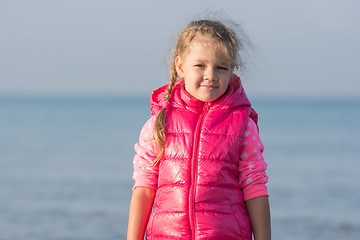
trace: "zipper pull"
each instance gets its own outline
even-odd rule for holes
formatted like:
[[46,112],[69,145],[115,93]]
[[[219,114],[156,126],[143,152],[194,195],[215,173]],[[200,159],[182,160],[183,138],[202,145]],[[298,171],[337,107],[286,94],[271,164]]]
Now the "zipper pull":
[[204,110],[208,110],[211,106],[212,102],[205,102],[204,106]]

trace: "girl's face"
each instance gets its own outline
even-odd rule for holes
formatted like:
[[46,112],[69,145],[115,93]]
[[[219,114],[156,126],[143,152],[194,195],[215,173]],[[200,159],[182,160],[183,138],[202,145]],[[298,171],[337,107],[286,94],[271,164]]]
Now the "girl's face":
[[207,102],[215,100],[224,94],[227,89],[230,79],[233,73],[233,68],[230,60],[224,56],[219,49],[218,44],[212,37],[197,34],[191,42],[188,52],[183,56],[179,56],[175,59],[175,63],[178,75],[184,79],[185,85],[185,90],[192,96],[202,101]]

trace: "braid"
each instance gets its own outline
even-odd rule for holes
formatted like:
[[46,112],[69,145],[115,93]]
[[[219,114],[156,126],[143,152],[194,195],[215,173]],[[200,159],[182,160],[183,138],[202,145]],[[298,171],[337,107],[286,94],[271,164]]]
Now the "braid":
[[[164,153],[165,147],[165,126],[166,112],[166,108],[162,108],[159,112],[157,116],[155,121],[154,132],[154,138],[159,148],[159,153],[155,160],[152,162],[152,166],[156,166],[158,164]],[[171,92],[174,86],[178,76],[176,69],[174,61],[172,64],[171,71],[171,78],[166,94],[164,98],[164,101],[169,101],[170,99]]]

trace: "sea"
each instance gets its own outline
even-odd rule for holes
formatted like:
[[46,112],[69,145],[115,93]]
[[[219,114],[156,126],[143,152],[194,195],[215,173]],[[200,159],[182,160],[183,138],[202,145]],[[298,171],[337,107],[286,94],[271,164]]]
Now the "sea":
[[[129,205],[132,191],[132,164],[134,153],[134,145],[137,141],[142,126],[150,116],[148,97],[85,97],[63,96],[0,96],[0,240],[121,240],[126,238]],[[264,157],[268,164],[269,189],[272,221],[272,238],[276,240],[332,240],[339,239],[360,240],[360,99],[326,99],[320,98],[300,99],[290,98],[266,98],[252,99],[253,106],[259,114],[260,135],[265,147]]]

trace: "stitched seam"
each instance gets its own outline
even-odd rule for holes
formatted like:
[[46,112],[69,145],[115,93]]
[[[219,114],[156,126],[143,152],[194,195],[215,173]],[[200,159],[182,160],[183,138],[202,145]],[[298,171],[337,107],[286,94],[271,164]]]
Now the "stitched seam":
[[[226,160],[228,159],[218,158],[212,158],[209,156],[203,156],[198,159],[204,160],[208,162],[214,161],[222,163],[227,163],[231,165],[234,165],[233,161],[230,159]],[[239,160],[240,162],[240,159]]]
[[169,156],[166,155],[164,159],[161,160],[164,161],[170,161],[174,160],[172,161],[181,160],[187,160],[190,158],[186,156],[177,157],[173,157]]
[[181,211],[160,211],[162,212],[157,212],[157,214],[170,214],[168,213],[175,214],[187,214],[187,212]]
[[233,213],[224,212],[213,210],[197,210],[196,212],[212,213],[214,213],[226,215],[233,215]]
[[205,135],[212,135],[221,136],[227,138],[241,138],[241,137],[240,135],[222,134],[224,133],[207,132],[202,133]]
[[205,187],[220,188],[225,189],[223,188],[230,189],[238,189],[240,190],[239,186],[235,185],[220,185],[204,184],[198,184],[198,186]]
[[176,186],[179,187],[183,186],[187,186],[187,184],[185,183],[172,183],[170,184],[163,184],[157,188],[159,189],[165,187],[172,187]]
[[166,134],[177,135],[181,135],[179,134],[183,135],[185,134],[188,135],[192,135],[192,132],[177,131],[166,130]]

